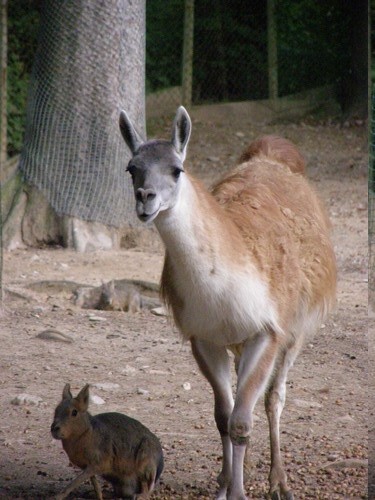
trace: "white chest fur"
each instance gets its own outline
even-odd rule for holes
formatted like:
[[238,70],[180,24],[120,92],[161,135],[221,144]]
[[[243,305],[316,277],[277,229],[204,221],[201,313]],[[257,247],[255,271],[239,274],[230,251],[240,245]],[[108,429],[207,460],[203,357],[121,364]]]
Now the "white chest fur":
[[[175,313],[184,338],[195,337],[222,345],[240,343],[267,326],[279,332],[277,311],[270,297],[267,285],[263,280],[252,263],[250,254],[247,265],[241,267],[237,264],[233,264],[221,251],[221,241],[222,233],[216,229],[210,233],[210,226],[206,221],[205,232],[197,231],[197,213],[191,211],[192,199],[182,195],[175,207],[159,215],[155,223],[166,246],[172,269],[173,288],[177,293],[182,305]],[[184,187],[185,193],[190,191]]]
[[248,270],[235,272],[220,265],[213,274],[209,267],[195,261],[194,267],[182,266],[176,270],[175,282],[178,293],[182,298],[183,304],[179,319],[183,335],[189,338],[193,336],[205,340],[224,345],[242,342],[267,326],[278,329],[277,324],[277,314],[269,296],[267,288],[255,273]]

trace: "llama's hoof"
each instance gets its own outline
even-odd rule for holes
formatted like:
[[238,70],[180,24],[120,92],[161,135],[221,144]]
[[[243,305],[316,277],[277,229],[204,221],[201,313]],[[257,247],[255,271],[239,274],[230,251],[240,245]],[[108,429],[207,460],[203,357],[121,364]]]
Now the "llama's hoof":
[[224,491],[224,489],[220,489],[217,493],[215,497],[215,500],[226,500],[227,498],[227,491],[226,487]]

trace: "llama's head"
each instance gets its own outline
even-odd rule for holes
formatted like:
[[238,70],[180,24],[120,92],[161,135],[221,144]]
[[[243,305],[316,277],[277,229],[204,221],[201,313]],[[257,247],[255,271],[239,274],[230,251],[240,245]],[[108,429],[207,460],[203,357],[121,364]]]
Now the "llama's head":
[[181,175],[184,171],[183,164],[186,154],[187,145],[190,137],[191,127],[190,118],[185,108],[181,106],[177,111],[173,125],[171,141],[155,140],[143,142],[131,122],[125,111],[121,111],[119,123],[122,135],[132,154],[127,169],[132,178],[136,203],[136,211],[140,220],[146,222],[154,220],[160,212],[172,208],[176,202],[181,182]]

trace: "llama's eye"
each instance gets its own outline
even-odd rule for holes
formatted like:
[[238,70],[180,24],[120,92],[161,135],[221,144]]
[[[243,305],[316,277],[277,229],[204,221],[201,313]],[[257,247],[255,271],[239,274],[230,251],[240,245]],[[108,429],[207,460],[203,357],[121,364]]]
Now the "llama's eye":
[[77,416],[78,412],[76,409],[73,409],[71,414],[73,417]]
[[175,179],[178,179],[180,175],[183,171],[181,168],[177,167],[173,167],[173,175]]
[[127,169],[126,170],[131,176],[134,182],[135,170],[136,170],[135,166],[131,165],[128,165]]

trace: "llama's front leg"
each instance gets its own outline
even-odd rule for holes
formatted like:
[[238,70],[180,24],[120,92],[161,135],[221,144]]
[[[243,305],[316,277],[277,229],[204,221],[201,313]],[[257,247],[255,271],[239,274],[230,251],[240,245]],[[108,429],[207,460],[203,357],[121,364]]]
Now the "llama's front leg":
[[219,489],[216,499],[225,500],[227,497],[227,491],[231,482],[232,474],[232,445],[229,433],[228,423],[233,407],[233,400],[231,384],[231,363],[226,349],[204,341],[193,339],[191,342],[193,354],[197,362],[200,369],[211,385],[213,389],[215,401],[215,419],[217,427],[220,433],[223,450],[223,456],[222,469],[218,477]]
[[265,407],[269,425],[271,457],[271,466],[269,478],[270,488],[269,492],[272,500],[281,500],[281,498],[288,500],[293,500],[293,495],[287,485],[287,477],[283,465],[280,450],[280,438],[279,425],[281,414],[285,404],[287,375],[289,370],[293,364],[299,350],[299,345],[294,345],[283,352],[278,359],[278,363],[271,381],[266,393],[265,402]]
[[264,392],[272,372],[277,354],[277,341],[271,334],[263,332],[245,342],[242,351],[238,366],[238,375],[237,390],[234,408],[230,419],[229,426],[230,435],[233,446],[233,458],[232,481],[228,498],[230,500],[244,500],[247,498],[244,491],[243,478],[243,473],[244,459],[252,425],[252,413],[255,405],[258,399]]

